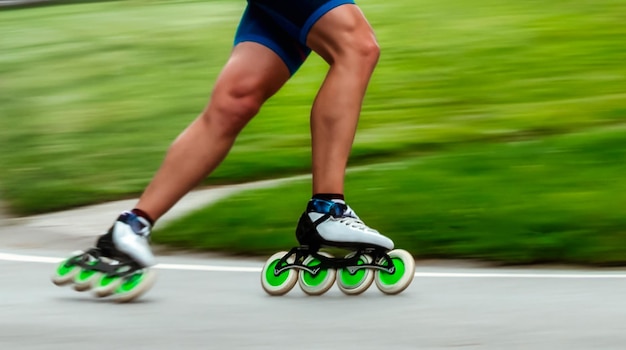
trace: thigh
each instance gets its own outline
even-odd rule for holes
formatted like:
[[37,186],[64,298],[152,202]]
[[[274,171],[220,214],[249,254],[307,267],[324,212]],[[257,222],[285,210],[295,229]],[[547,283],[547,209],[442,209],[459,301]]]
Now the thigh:
[[273,95],[287,82],[291,75],[281,58],[273,51],[264,46],[254,42],[244,42],[235,46],[226,64],[220,73],[215,83],[213,91],[213,98],[221,99],[235,97],[246,97],[251,99],[260,105]]
[[253,4],[249,4],[244,13],[240,22],[236,33],[234,42],[235,46],[247,42],[254,42],[264,46],[273,51],[283,62],[292,76],[296,72],[310,54],[311,50],[291,35],[291,33],[278,23],[276,19],[274,18],[260,7]]

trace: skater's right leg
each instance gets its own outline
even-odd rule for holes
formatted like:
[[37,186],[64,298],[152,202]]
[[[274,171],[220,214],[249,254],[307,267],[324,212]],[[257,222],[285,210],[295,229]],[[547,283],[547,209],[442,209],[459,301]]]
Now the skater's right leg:
[[235,46],[229,60],[217,80],[209,104],[198,118],[177,138],[168,151],[163,163],[151,182],[145,190],[136,207],[142,210],[153,220],[157,220],[181,198],[219,165],[233,145],[236,137],[242,129],[257,113],[264,102],[279,90],[290,77],[291,73],[281,58],[265,46],[252,42],[244,42]]

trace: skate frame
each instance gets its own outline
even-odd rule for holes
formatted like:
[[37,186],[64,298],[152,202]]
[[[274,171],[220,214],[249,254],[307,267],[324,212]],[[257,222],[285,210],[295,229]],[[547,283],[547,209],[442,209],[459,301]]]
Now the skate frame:
[[[372,269],[382,271],[391,274],[395,273],[396,269],[391,259],[387,253],[379,248],[368,247],[355,250],[351,257],[343,258],[330,258],[319,253],[319,247],[313,248],[306,246],[293,247],[279,262],[274,270],[274,275],[278,276],[285,271],[291,269],[302,270],[308,272],[316,277],[321,271],[330,268],[336,269],[345,267],[352,276],[362,269]],[[311,267],[303,265],[303,262],[309,255],[321,261],[318,265]],[[359,264],[359,260],[362,255],[368,255],[374,258],[372,263]],[[295,255],[294,263],[289,263],[288,259]],[[381,261],[383,258],[386,264],[376,264],[377,261]]]
[[64,264],[67,266],[78,266],[86,270],[100,272],[109,277],[125,277],[130,275],[143,268],[138,264],[132,260],[124,261],[117,261],[117,264],[110,264],[103,261],[100,249],[96,248],[92,248],[86,252],[71,258]]

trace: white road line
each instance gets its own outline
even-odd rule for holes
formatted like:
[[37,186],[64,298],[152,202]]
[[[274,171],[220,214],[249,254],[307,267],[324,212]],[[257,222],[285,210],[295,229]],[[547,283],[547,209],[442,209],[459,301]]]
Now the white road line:
[[[171,270],[201,271],[220,272],[261,272],[261,267],[240,267],[222,266],[200,265],[176,264],[157,264],[154,268],[158,269]],[[0,253],[0,261],[27,262],[57,264],[63,260],[62,258],[46,257],[5,253]]]
[[516,272],[506,273],[447,273],[425,272],[416,272],[415,277],[438,278],[508,278],[531,279],[626,279],[626,274],[586,273],[588,274],[574,273],[555,273],[551,272],[541,273],[525,273],[521,272],[517,273]]
[[[621,274],[617,273],[555,273],[551,272],[541,273],[528,273],[520,272],[498,273],[473,272],[469,273],[433,272],[416,272],[414,277],[429,278],[507,278],[530,279],[626,279],[626,273]],[[250,272],[259,273],[262,269],[259,267],[245,267],[225,266],[203,265],[177,264],[159,264],[155,266],[156,269],[171,270],[197,271],[218,272]],[[63,258],[46,257],[5,253],[0,253],[0,261],[26,262],[55,264],[61,262]]]
[[5,253],[0,253],[0,260],[8,261],[21,262],[49,263],[58,263],[64,259],[59,258],[45,257],[25,255],[21,255]]
[[154,268],[160,269],[175,270],[198,271],[223,272],[254,272],[258,273],[263,270],[259,267],[236,267],[222,266],[200,265],[172,264],[157,264]]

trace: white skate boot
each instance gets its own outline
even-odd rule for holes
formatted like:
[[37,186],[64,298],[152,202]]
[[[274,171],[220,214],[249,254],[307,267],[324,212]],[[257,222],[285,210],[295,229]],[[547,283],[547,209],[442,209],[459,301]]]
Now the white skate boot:
[[155,280],[155,273],[148,268],[155,264],[155,260],[149,246],[149,240],[151,225],[144,219],[131,212],[123,212],[104,236],[99,237],[95,247],[85,252],[76,252],[58,266],[52,279],[53,283],[60,285],[73,284],[75,289],[79,291],[93,290],[98,297],[114,295],[117,301],[125,302],[136,298],[147,291],[153,284]]
[[392,240],[382,235],[376,230],[369,227],[355,214],[353,210],[342,201],[328,201],[316,199],[311,199],[308,204],[306,211],[302,214],[296,230],[296,235],[301,245],[348,247],[346,248],[377,247],[386,250],[391,250],[395,247]]

